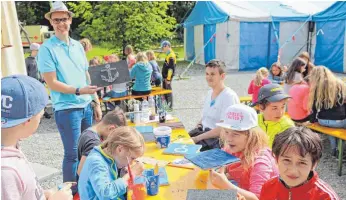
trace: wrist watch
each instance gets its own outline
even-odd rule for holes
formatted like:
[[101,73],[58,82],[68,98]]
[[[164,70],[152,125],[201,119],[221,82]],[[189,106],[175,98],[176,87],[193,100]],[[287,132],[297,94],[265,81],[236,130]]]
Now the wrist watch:
[[80,88],[76,88],[75,94],[78,96],[80,95]]

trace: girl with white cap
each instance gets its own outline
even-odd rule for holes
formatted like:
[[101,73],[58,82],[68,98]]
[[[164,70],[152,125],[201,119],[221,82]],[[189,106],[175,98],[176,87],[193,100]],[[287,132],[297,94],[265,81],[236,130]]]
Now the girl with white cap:
[[[229,189],[237,191],[239,195],[244,196],[247,200],[258,199],[261,191],[262,185],[271,178],[278,175],[278,171],[271,151],[268,146],[268,138],[266,134],[262,129],[258,127],[258,120],[256,111],[251,107],[241,104],[236,104],[227,108],[225,119],[224,123],[219,123],[216,125],[222,128],[220,138],[224,146],[224,150],[229,153],[240,158],[241,161],[230,165],[221,167],[218,171],[211,171],[210,176],[212,184],[221,189]],[[228,179],[231,179],[237,182],[238,186],[230,182]]]

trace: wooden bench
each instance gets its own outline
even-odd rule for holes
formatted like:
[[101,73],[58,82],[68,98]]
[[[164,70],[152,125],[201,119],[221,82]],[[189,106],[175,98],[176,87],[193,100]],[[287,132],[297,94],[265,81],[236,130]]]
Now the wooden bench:
[[312,130],[328,135],[335,137],[339,139],[338,144],[338,149],[339,153],[338,158],[338,175],[341,176],[342,174],[343,155],[343,149],[344,141],[346,141],[346,130],[341,128],[331,128],[319,125],[320,124],[316,123],[306,126]]

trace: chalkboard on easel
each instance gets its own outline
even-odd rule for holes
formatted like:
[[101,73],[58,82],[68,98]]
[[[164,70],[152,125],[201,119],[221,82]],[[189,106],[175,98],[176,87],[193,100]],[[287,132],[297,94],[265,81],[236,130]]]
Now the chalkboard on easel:
[[99,87],[103,87],[108,86],[113,84],[117,84],[130,82],[130,76],[127,63],[125,60],[117,62],[111,63],[107,63],[105,64],[92,67],[89,67],[88,71],[89,71],[91,81],[91,85],[95,85]]

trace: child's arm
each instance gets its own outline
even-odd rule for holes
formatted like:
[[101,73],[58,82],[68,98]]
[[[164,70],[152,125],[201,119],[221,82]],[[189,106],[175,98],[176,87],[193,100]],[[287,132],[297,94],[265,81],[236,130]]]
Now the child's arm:
[[317,118],[317,109],[315,105],[315,101],[314,100],[312,107],[310,118],[310,122],[312,123],[316,123],[314,122],[318,121]]
[[253,94],[253,87],[252,87],[254,82],[253,79],[250,83],[249,87],[248,88],[248,94]]
[[136,66],[134,66],[130,71],[130,75],[131,79],[134,79],[136,76]]
[[[22,199],[22,195],[23,193],[24,187],[27,183],[21,181],[20,177],[18,175],[14,170],[10,168],[2,167],[1,170],[1,183],[2,181],[1,188],[1,199],[11,200],[15,200]],[[33,184],[35,183],[30,183]]]
[[109,179],[109,168],[100,164],[96,162],[90,162],[89,164],[90,170],[88,175],[92,186],[95,193],[99,200],[100,199],[115,199],[125,194],[127,190],[127,183],[123,178],[119,178],[114,181]]
[[212,138],[216,138],[220,137],[221,129],[220,127],[217,127],[213,129],[197,136],[190,138],[195,142],[193,143],[198,143],[199,141]]
[[258,200],[257,196],[251,192],[244,190],[236,186],[230,182],[228,180],[225,174],[224,173],[225,167],[221,167],[219,172],[217,172],[213,170],[210,171],[210,180],[212,184],[220,189],[224,189],[233,190],[237,191],[238,194],[244,197],[245,197],[246,200]]
[[167,67],[168,67],[168,73],[170,71],[169,70],[172,70],[172,73],[170,73],[167,74],[167,78],[165,79],[170,80],[171,80],[172,77],[175,70],[174,67],[175,69],[174,64],[174,58],[172,57],[170,57],[169,60]]
[[309,93],[309,88],[305,89],[304,92],[303,105],[303,109],[306,111],[308,111],[308,107]]

